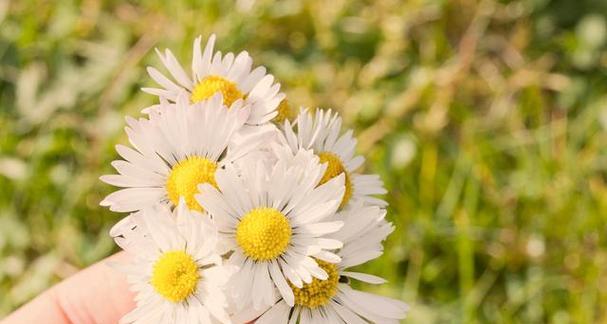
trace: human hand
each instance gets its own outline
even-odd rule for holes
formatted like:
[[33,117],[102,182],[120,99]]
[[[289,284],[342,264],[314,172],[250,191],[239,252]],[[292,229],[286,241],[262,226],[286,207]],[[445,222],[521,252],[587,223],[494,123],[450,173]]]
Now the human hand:
[[81,324],[104,324],[117,323],[122,316],[134,308],[134,295],[130,291],[124,275],[120,272],[110,267],[107,262],[125,262],[129,257],[123,252],[101,261],[81,271],[46,291],[30,302],[20,308],[0,322],[2,324],[14,324],[37,323],[60,324],[76,323]]

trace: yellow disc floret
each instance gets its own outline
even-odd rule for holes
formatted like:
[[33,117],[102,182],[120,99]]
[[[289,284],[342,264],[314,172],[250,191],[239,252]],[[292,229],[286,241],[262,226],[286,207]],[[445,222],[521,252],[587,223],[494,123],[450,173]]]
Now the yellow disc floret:
[[198,271],[198,266],[192,257],[188,254],[182,251],[170,251],[162,254],[159,259],[155,262],[151,279],[151,284],[157,292],[166,299],[174,303],[182,302],[194,292],[201,277]]
[[294,112],[287,99],[283,99],[280,103],[277,109],[278,114],[273,119],[275,123],[281,124],[286,120],[291,120],[294,116]]
[[245,255],[256,261],[268,261],[276,258],[286,251],[292,235],[291,227],[287,218],[279,211],[273,208],[265,207],[261,207],[252,210],[243,217],[237,227],[236,235],[237,243],[242,249]]
[[244,94],[239,90],[235,83],[220,76],[212,75],[206,77],[196,84],[191,94],[191,102],[196,103],[208,99],[218,92],[222,93],[224,104],[229,108],[236,100],[244,98]]
[[328,274],[328,278],[325,280],[320,280],[316,278],[313,278],[312,282],[308,284],[304,284],[302,288],[298,288],[289,283],[293,291],[295,298],[295,304],[303,307],[312,308],[316,308],[327,304],[332,297],[336,295],[339,281],[339,275],[336,265],[320,260],[316,260],[319,266]]
[[179,199],[183,196],[189,208],[195,210],[202,211],[202,207],[199,205],[194,196],[198,193],[197,185],[204,183],[208,183],[216,187],[215,176],[215,172],[217,168],[217,164],[210,160],[202,157],[192,156],[174,165],[167,179],[166,188],[168,196],[172,203],[176,205],[179,203]]
[[340,207],[344,207],[352,196],[353,188],[350,177],[350,175],[344,166],[340,158],[334,153],[325,151],[318,154],[320,159],[320,163],[327,163],[327,167],[319,185],[323,184],[344,172],[345,178],[345,190],[343,198]]

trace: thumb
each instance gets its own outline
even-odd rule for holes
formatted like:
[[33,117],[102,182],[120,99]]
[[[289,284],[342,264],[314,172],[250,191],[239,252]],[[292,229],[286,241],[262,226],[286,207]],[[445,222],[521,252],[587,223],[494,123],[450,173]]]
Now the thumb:
[[5,324],[38,323],[60,324],[75,323],[89,324],[100,323],[117,323],[122,316],[134,308],[134,294],[130,292],[124,275],[108,266],[108,261],[115,262],[127,262],[128,256],[124,253],[118,253],[81,271],[53,287],[27,304],[23,306],[10,315],[0,323]]

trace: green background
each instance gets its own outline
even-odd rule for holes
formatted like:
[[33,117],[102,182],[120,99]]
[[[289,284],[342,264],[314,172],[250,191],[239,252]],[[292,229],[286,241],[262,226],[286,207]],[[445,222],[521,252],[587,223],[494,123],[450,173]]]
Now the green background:
[[114,188],[97,180],[100,175],[112,172],[109,162],[117,157],[113,145],[127,142],[123,132],[124,115],[141,116],[139,110],[155,100],[138,89],[153,84],[143,68],[148,65],[161,66],[152,49],[170,47],[185,65],[189,65],[193,37],[217,32],[220,51],[249,50],[257,65],[265,65],[281,82],[292,104],[337,108],[359,137],[359,152],[368,158],[367,171],[379,173],[388,187],[389,217],[398,227],[386,243],[386,254],[362,268],[390,280],[388,285],[360,287],[407,301],[412,307],[409,323],[587,323],[607,321],[607,7],[607,2],[586,0],[482,1],[395,1],[252,1],[0,1],[0,317],[59,280],[117,250],[106,232],[121,216],[98,206],[99,201]]

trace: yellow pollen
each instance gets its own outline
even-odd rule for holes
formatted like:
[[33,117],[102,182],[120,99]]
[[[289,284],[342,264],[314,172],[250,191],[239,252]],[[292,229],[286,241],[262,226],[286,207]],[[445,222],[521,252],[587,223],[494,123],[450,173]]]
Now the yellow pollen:
[[202,211],[202,207],[199,205],[194,196],[198,193],[197,185],[204,183],[208,183],[217,188],[215,180],[215,172],[218,164],[208,159],[196,156],[192,156],[174,165],[167,179],[166,186],[167,193],[169,198],[174,205],[177,205],[181,196],[183,196],[189,208],[195,210]]
[[293,291],[295,298],[295,304],[300,306],[314,309],[320,306],[327,304],[332,297],[337,293],[337,288],[339,281],[339,275],[336,265],[320,260],[315,260],[321,268],[327,272],[328,276],[327,280],[320,280],[314,277],[310,284],[304,284],[302,288],[298,288],[289,283]]
[[278,113],[274,118],[274,122],[281,124],[286,120],[290,120],[294,117],[294,113],[292,108],[287,99],[283,99],[280,103],[277,109]]
[[341,203],[340,208],[345,206],[351,197],[353,192],[353,187],[351,182],[350,175],[345,168],[342,162],[339,157],[335,154],[330,152],[325,151],[318,154],[320,159],[320,163],[327,163],[327,167],[319,185],[323,184],[344,172],[345,178],[345,190],[343,198]]
[[290,241],[292,232],[287,218],[279,211],[273,208],[261,207],[252,210],[243,217],[237,227],[236,235],[237,243],[243,249],[244,254],[256,261],[266,261],[274,259],[285,252]]
[[191,101],[194,103],[200,102],[211,97],[217,92],[221,92],[224,104],[229,108],[236,100],[244,98],[244,94],[238,89],[235,83],[220,76],[212,75],[204,78],[193,88],[191,95]]
[[191,295],[195,290],[198,283],[201,277],[198,271],[198,267],[193,258],[188,254],[182,251],[172,251],[163,253],[159,259],[155,262],[151,279],[151,284],[157,292],[166,299],[175,303],[181,302]]

